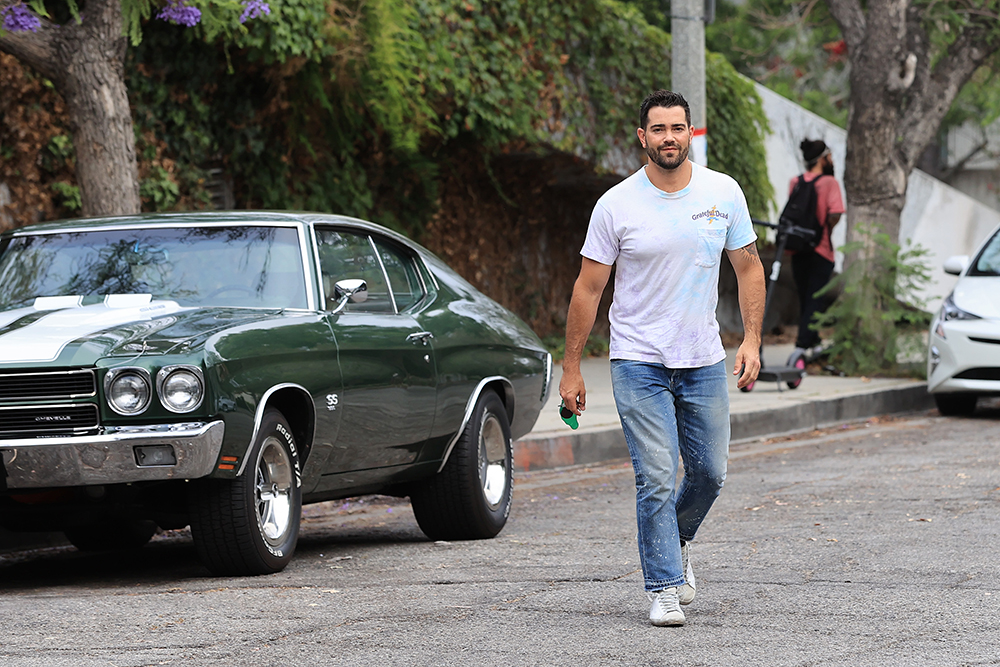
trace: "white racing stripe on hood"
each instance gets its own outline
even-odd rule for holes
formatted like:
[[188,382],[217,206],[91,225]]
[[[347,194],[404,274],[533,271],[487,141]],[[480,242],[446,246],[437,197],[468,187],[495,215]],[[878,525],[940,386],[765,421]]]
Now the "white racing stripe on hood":
[[1,329],[22,318],[38,312],[35,308],[30,307],[1,312],[0,313],[0,329]]
[[[108,303],[90,305],[54,311],[32,323],[0,336],[0,362],[38,362],[55,360],[67,345],[75,340],[116,326],[143,321],[184,310],[174,301],[156,301],[145,305],[126,307],[109,307]],[[37,311],[33,307],[0,313],[0,326],[11,323],[20,318]]]

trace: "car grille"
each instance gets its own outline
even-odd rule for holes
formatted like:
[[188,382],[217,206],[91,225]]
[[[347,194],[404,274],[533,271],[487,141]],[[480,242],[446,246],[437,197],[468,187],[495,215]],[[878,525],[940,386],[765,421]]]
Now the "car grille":
[[63,435],[95,431],[99,422],[97,405],[92,404],[77,404],[56,406],[49,405],[41,406],[29,406],[0,408],[0,438],[10,438],[42,434],[53,435]]
[[34,400],[69,399],[92,396],[96,394],[96,378],[93,370],[84,369],[68,371],[4,373],[0,374],[0,402]]
[[955,375],[954,379],[987,380],[1000,380],[1000,368],[992,367],[980,367],[965,370]]

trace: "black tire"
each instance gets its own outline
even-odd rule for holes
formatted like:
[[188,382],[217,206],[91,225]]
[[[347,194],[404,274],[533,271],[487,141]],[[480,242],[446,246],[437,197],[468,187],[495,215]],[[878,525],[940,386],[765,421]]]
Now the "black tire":
[[301,478],[298,452],[290,427],[279,411],[268,409],[264,414],[256,440],[249,453],[244,474],[233,480],[200,480],[192,484],[190,499],[191,531],[199,557],[213,574],[221,576],[243,576],[275,573],[284,569],[291,559],[296,546],[301,516]]
[[503,529],[510,512],[513,486],[511,433],[507,412],[499,396],[490,390],[480,396],[469,422],[457,442],[443,470],[417,487],[411,494],[411,504],[420,529],[432,540],[464,540],[493,538]]
[[955,393],[950,394],[934,394],[934,400],[941,415],[946,416],[968,416],[973,414],[975,410],[978,398],[975,394]]
[[102,551],[121,551],[141,548],[148,543],[157,530],[156,522],[145,520],[134,520],[108,524],[93,524],[64,530],[65,537],[79,550],[87,552]]

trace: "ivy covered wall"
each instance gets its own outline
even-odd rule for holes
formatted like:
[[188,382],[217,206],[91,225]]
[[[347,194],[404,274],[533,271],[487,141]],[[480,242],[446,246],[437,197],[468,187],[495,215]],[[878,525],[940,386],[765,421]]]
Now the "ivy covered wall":
[[[242,49],[224,49],[199,41],[197,32],[159,23],[147,25],[144,42],[132,52],[131,94],[137,122],[151,141],[161,140],[175,160],[193,169],[220,162],[235,180],[238,206],[339,211],[376,220],[417,234],[432,212],[441,166],[437,156],[445,144],[468,134],[487,156],[501,152],[511,141],[552,148],[585,158],[599,170],[615,167],[635,146],[636,108],[646,93],[670,83],[670,36],[647,24],[635,8],[610,0],[552,1],[548,0],[373,0],[328,3],[316,0],[286,0],[274,3],[274,14],[243,39]],[[733,175],[744,186],[754,213],[763,213],[770,198],[762,141],[766,123],[753,89],[721,57],[708,58],[710,165]],[[197,173],[190,171],[175,175],[180,194],[197,190]],[[172,207],[168,193],[149,205]]]
[[[633,6],[608,0],[272,0],[271,15],[256,22],[251,31],[226,47],[201,32],[151,20],[144,26],[142,42],[128,53],[128,84],[137,134],[143,204],[148,211],[211,207],[210,186],[223,173],[232,185],[232,203],[238,208],[299,209],[335,212],[371,219],[402,231],[449,258],[467,258],[488,238],[493,248],[531,246],[567,248],[564,267],[545,266],[529,252],[492,253],[498,264],[465,269],[466,277],[546,333],[558,330],[575,272],[589,208],[606,188],[641,163],[635,132],[638,105],[647,92],[670,84],[670,35],[648,24]],[[767,178],[763,140],[767,124],[755,91],[720,56],[708,56],[709,166],[733,175],[744,188],[752,214],[764,216],[773,195]],[[38,132],[34,145],[52,169],[37,175],[34,193],[49,189],[50,203],[21,208],[20,225],[34,218],[73,214],[72,149],[58,103],[49,102],[52,132]],[[0,120],[0,157],[7,146],[3,116]],[[32,85],[32,95],[56,95]]]

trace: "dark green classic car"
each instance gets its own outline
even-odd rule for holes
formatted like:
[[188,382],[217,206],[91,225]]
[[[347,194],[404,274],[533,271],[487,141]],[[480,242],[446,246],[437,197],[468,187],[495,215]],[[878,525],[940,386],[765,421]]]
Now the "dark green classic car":
[[536,335],[514,315],[477,291],[427,250],[378,225],[339,216],[277,212],[215,212],[76,220],[30,226],[0,235],[0,525],[12,530],[61,530],[80,549],[122,549],[144,545],[157,530],[190,527],[199,557],[216,574],[258,574],[279,571],[288,563],[296,546],[302,504],[377,492],[410,497],[418,523],[428,538],[442,540],[490,538],[504,527],[512,500],[512,440],[531,430],[550,389],[551,358]]

